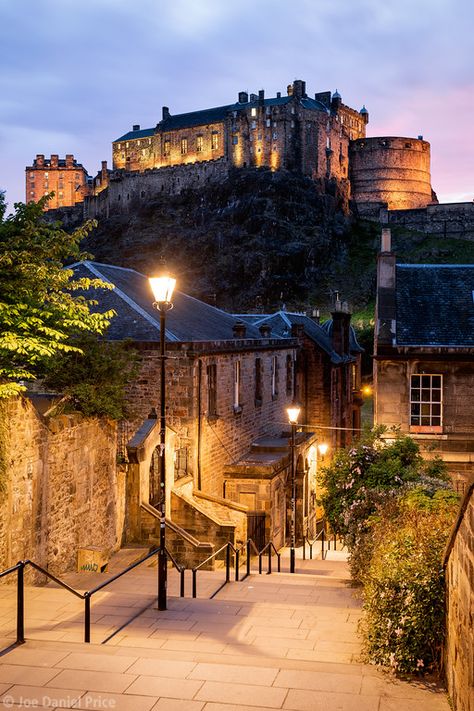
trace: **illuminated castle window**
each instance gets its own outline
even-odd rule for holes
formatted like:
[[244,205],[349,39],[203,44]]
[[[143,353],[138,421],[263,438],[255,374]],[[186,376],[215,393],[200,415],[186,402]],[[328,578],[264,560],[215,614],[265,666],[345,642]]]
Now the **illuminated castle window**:
[[183,155],[187,153],[188,149],[188,143],[187,138],[182,138],[181,141],[181,154]]
[[215,130],[211,135],[211,149],[213,150],[217,150],[219,144],[218,137],[219,139],[218,134]]
[[251,109],[251,115],[252,117],[256,117],[257,115],[257,110],[255,107]]
[[203,137],[202,135],[198,135],[196,139],[196,151],[198,152],[202,152],[203,148]]
[[163,155],[166,156],[170,156],[171,150],[171,143],[169,139],[167,140],[165,140],[163,146]]

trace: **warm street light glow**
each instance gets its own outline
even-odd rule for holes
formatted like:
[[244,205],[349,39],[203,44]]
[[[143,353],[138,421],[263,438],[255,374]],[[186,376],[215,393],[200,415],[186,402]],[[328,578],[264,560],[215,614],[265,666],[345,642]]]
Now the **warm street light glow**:
[[369,385],[367,384],[362,387],[362,391],[363,395],[368,396],[372,395],[372,387]]
[[292,405],[292,406],[287,407],[287,412],[290,425],[291,424],[297,424],[301,409],[300,407],[296,405]]
[[154,297],[156,303],[171,303],[172,295],[176,284],[176,280],[168,274],[163,274],[157,277],[150,277],[149,281]]
[[318,449],[321,456],[324,457],[326,454],[328,450],[328,444],[324,442],[322,442],[318,444]]

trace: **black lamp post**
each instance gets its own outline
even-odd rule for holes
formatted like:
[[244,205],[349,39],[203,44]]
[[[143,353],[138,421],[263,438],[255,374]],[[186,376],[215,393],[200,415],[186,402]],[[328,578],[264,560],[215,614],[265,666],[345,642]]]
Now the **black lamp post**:
[[160,545],[158,565],[158,610],[167,610],[167,558],[165,543],[166,509],[166,482],[165,453],[166,419],[165,354],[165,332],[166,314],[173,306],[171,300],[176,280],[164,271],[160,276],[148,278],[155,299],[153,305],[160,313],[160,493],[159,502],[160,524]]
[[291,489],[292,493],[291,500],[291,514],[290,537],[290,573],[295,573],[295,558],[296,536],[296,482],[295,459],[295,448],[296,430],[298,422],[298,418],[300,413],[300,407],[296,405],[293,405],[287,408],[287,412],[291,429]]

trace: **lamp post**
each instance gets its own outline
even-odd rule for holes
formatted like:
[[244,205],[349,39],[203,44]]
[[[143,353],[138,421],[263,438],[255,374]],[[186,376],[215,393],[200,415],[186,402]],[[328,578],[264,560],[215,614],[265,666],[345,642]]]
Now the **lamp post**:
[[159,276],[148,278],[154,297],[153,306],[159,311],[160,319],[160,493],[159,502],[160,524],[160,546],[158,564],[158,610],[167,610],[167,558],[165,545],[166,505],[166,479],[165,456],[166,419],[165,352],[165,334],[166,314],[173,306],[171,300],[176,280],[165,272],[163,264],[163,269]]
[[295,459],[295,448],[296,430],[301,407],[294,405],[287,408],[288,419],[291,426],[291,489],[292,493],[291,500],[291,515],[290,538],[290,573],[295,573],[295,556],[296,534],[296,482]]

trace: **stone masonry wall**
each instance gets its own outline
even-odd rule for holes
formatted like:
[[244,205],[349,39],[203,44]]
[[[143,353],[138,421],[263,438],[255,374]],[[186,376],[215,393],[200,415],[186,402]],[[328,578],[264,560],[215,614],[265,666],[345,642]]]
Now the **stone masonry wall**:
[[474,202],[458,203],[430,205],[423,209],[403,210],[387,210],[382,217],[390,226],[394,225],[445,238],[453,238],[474,240]]
[[85,419],[78,415],[62,416],[46,420],[39,415],[27,398],[10,401],[5,407],[8,425],[7,461],[8,467],[6,491],[0,495],[0,570],[24,558],[29,558],[57,574],[76,568],[77,548],[96,546],[109,552],[119,546],[121,535],[122,502],[120,501],[123,483],[116,467],[116,426],[108,421],[96,419]]
[[447,609],[447,636],[445,646],[445,672],[448,690],[455,711],[474,711],[474,550],[474,481],[466,494],[456,528],[450,543],[446,567]]

